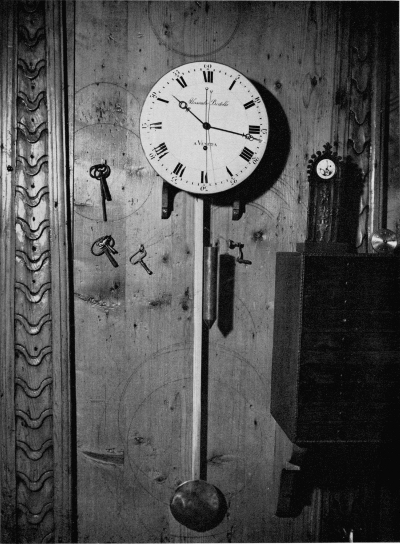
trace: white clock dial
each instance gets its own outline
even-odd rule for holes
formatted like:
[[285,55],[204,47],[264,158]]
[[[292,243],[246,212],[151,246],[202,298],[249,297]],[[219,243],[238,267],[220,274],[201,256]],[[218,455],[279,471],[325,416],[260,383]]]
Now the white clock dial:
[[227,190],[245,180],[257,167],[266,149],[269,128],[267,111],[258,91],[246,77],[228,66],[211,62],[192,62],[179,67],[164,75],[149,92],[142,109],[140,121],[140,137],[144,151],[151,165],[163,179],[179,188],[192,193],[215,193]]
[[336,171],[336,166],[334,162],[330,159],[322,159],[321,161],[317,163],[316,170],[318,176],[323,179],[329,179],[333,177],[335,175]]

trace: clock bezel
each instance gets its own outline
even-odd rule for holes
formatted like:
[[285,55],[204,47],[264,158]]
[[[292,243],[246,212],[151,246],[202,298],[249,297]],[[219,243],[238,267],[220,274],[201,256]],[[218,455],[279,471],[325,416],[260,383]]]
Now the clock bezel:
[[[201,61],[196,61],[181,65],[167,72],[154,84],[147,95],[142,107],[140,118],[140,139],[144,153],[148,161],[157,174],[170,184],[178,189],[197,194],[217,194],[231,189],[238,186],[251,176],[261,162],[267,148],[269,133],[269,119],[266,107],[259,92],[253,83],[243,74],[236,69],[222,63]],[[155,119],[149,119],[150,106],[157,100],[163,102],[172,95],[164,94],[164,100],[159,94],[164,82],[169,83],[186,75],[191,71],[202,70],[208,73],[224,73],[228,81],[232,79],[231,88],[238,82],[250,91],[242,89],[242,94],[251,92],[257,102],[249,108],[244,107],[245,112],[255,104],[258,117],[262,119],[259,125],[248,123],[249,115],[245,116],[249,132],[235,144],[242,151],[233,155],[235,160],[247,162],[238,172],[227,165],[225,171],[221,174],[222,167],[204,170],[207,174],[219,171],[220,178],[213,182],[203,183],[202,178],[192,179],[188,182],[178,178],[184,165],[181,159],[171,154],[176,162],[175,170],[169,165],[170,170],[163,164],[157,162],[157,147],[161,155],[160,146],[149,146],[150,134],[149,122],[155,123]],[[196,81],[194,85],[187,84],[181,89],[199,87],[210,87],[210,92],[221,89],[221,86],[213,81],[207,81],[204,75],[204,82]],[[258,147],[255,151],[251,144],[258,139],[249,133],[252,126],[260,130]],[[179,93],[174,91],[174,97],[181,103],[182,90],[178,88]],[[209,132],[214,134],[218,131],[229,132],[225,130],[211,126]],[[189,159],[189,168],[203,172],[197,165],[193,166]],[[169,140],[163,138],[159,145],[169,145]],[[229,95],[237,100],[237,91]],[[158,125],[165,121],[162,117],[157,121]],[[210,146],[206,152],[212,154]],[[241,106],[246,106],[247,103],[240,102]],[[220,156],[224,157],[225,150]],[[228,145],[224,144],[227,150]]]

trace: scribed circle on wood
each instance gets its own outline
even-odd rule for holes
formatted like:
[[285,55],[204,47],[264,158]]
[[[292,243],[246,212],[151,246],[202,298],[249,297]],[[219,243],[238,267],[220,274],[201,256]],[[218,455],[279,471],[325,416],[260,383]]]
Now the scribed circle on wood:
[[101,194],[100,182],[90,176],[90,169],[93,165],[100,164],[106,161],[111,170],[110,174],[107,180],[112,199],[106,202],[108,222],[116,221],[127,217],[137,212],[147,201],[153,189],[155,182],[154,173],[143,153],[139,138],[136,133],[129,129],[112,123],[98,123],[84,126],[75,132],[75,156],[74,177],[77,182],[74,189],[74,208],[76,213],[82,217],[94,221],[103,221]]
[[[190,375],[192,348],[177,344],[169,349],[160,350],[141,363],[129,377],[119,397],[118,420],[121,425],[119,430],[124,446],[126,464],[125,479],[138,489],[138,500],[143,500],[143,492],[152,500],[158,501],[168,508],[171,495],[182,481],[190,478],[190,442],[192,385]],[[220,488],[231,501],[239,494],[251,493],[247,486],[250,480],[259,478],[257,467],[265,452],[267,427],[266,412],[259,402],[265,395],[266,384],[250,362],[241,354],[218,345],[211,361],[218,361],[218,369],[210,370],[209,397],[214,406],[208,417],[208,432],[213,449],[208,451],[208,481]],[[232,421],[246,427],[246,440],[238,440],[238,431]],[[133,511],[135,505],[130,504],[129,509]],[[152,380],[148,381],[147,375],[152,375]],[[145,526],[147,520],[141,520]]]
[[[171,51],[192,58],[205,57],[214,54],[223,49],[229,44],[236,34],[240,24],[240,2],[149,2],[148,15],[151,28],[161,44]],[[220,25],[223,19],[224,24]]]
[[95,81],[77,90],[75,94],[75,111],[77,112],[75,118],[75,132],[88,125],[92,125],[96,123],[109,123],[124,127],[138,134],[139,132],[140,104],[136,96],[126,88],[113,82],[101,81]]

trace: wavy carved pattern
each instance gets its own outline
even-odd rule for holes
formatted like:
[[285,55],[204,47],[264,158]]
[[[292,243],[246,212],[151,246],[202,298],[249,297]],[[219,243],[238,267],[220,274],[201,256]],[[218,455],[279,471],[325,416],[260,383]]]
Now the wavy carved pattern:
[[50,257],[50,251],[48,250],[42,253],[38,259],[33,260],[28,257],[26,253],[18,250],[16,252],[16,259],[23,262],[25,266],[29,271],[33,271],[35,272],[39,271]]
[[35,389],[30,388],[28,385],[22,378],[17,377],[16,380],[16,385],[20,386],[26,395],[31,398],[37,398],[43,391],[45,387],[50,386],[53,382],[52,378],[47,378],[40,384],[39,388]]
[[24,284],[16,281],[15,287],[24,294],[26,299],[30,302],[38,303],[43,297],[45,293],[49,291],[51,287],[51,283],[49,282],[44,283],[39,289],[38,291],[32,291]]
[[30,195],[28,191],[24,187],[17,185],[16,188],[16,192],[20,194],[25,204],[31,208],[38,206],[44,197],[50,193],[48,187],[43,187],[34,195]]
[[22,41],[27,47],[32,48],[36,46],[37,46],[38,42],[45,39],[45,35],[44,28],[39,28],[32,37],[26,28],[27,27],[20,27],[19,29],[21,42]]
[[[350,63],[349,81],[350,79],[348,131],[347,151],[361,170],[365,180],[369,180],[369,163],[371,144],[372,86],[372,64],[374,41],[369,39],[373,32],[373,22],[371,18],[365,17],[360,25],[359,9],[351,9],[351,21],[350,26],[352,27],[349,59]],[[366,250],[369,194],[369,185],[367,181],[364,185],[364,191],[360,201],[358,234],[357,232],[357,246],[361,252]]]
[[48,160],[46,159],[48,159],[47,155],[45,155],[39,158],[37,162],[33,165],[30,164],[25,158],[25,157],[18,155],[16,161],[18,163],[22,163],[23,165],[24,171],[27,175],[32,176],[36,176],[40,171],[45,164],[47,164]]
[[25,359],[30,366],[36,366],[40,365],[45,356],[52,352],[51,346],[44,346],[39,352],[39,353],[34,355],[30,353],[24,346],[20,344],[16,344],[15,349],[18,354],[22,354]]
[[26,237],[30,240],[38,240],[42,235],[45,229],[49,228],[50,224],[49,219],[44,219],[39,225],[36,229],[32,229],[29,224],[25,219],[21,217],[17,217],[17,222],[21,227]]
[[19,314],[15,314],[15,320],[21,323],[28,334],[35,335],[39,334],[43,326],[47,323],[51,321],[51,317],[50,314],[46,314],[40,318],[40,320],[35,324],[29,322],[25,316]]
[[37,11],[40,0],[27,0],[25,3],[23,8],[25,12],[29,13],[33,13],[36,11]]
[[40,490],[48,479],[53,477],[53,471],[47,471],[42,473],[40,477],[36,480],[31,480],[27,475],[22,472],[17,472],[17,475],[23,482],[29,491],[36,492]]
[[350,116],[352,116],[355,123],[359,126],[365,125],[365,124],[369,126],[371,122],[371,112],[369,111],[367,112],[362,120],[359,120],[356,113],[352,110],[350,108]]
[[53,509],[53,504],[49,502],[42,507],[41,510],[36,512],[29,510],[24,503],[17,503],[18,508],[25,514],[27,518],[29,523],[37,525],[42,522],[47,513]]
[[37,461],[42,458],[46,451],[53,447],[53,443],[52,439],[48,439],[41,445],[39,449],[33,449],[25,442],[19,439],[16,443],[17,447],[25,453],[26,457],[32,461]]
[[[21,68],[24,77],[28,78],[29,80],[33,80],[37,78],[41,70],[46,68],[46,60],[42,59],[37,62],[35,66],[29,64],[22,58],[18,58],[18,68]],[[44,28],[43,31],[44,33]]]
[[38,418],[34,418],[30,417],[27,413],[22,410],[16,409],[16,416],[23,420],[28,427],[32,429],[37,429],[41,427],[43,423],[47,418],[52,416],[52,409],[48,408],[43,411]]
[[27,126],[23,122],[19,122],[17,126],[18,132],[22,134],[27,141],[32,144],[38,142],[42,136],[44,132],[47,132],[47,123],[41,123],[34,131],[30,131]]
[[[53,423],[52,390],[53,386],[51,332],[51,265],[51,256],[49,242],[50,221],[49,202],[48,154],[47,71],[45,9],[44,2],[18,2],[18,71],[16,104],[17,118],[16,122],[17,148],[16,166],[18,183],[15,187],[16,205],[15,229],[23,232],[23,237],[19,235],[15,254],[16,262],[25,265],[16,267],[15,296],[15,353],[22,358],[15,367],[15,398],[16,444],[17,450],[23,453],[16,456],[18,526],[16,532],[19,542],[39,542],[54,539],[54,486],[45,484],[53,480],[54,474]],[[38,148],[41,155],[38,159]]]
[[25,106],[26,110],[30,112],[31,113],[37,110],[42,102],[46,103],[46,94],[43,92],[38,93],[34,98],[33,100],[29,99],[31,98],[26,95],[26,93],[20,90],[18,94],[18,100]]

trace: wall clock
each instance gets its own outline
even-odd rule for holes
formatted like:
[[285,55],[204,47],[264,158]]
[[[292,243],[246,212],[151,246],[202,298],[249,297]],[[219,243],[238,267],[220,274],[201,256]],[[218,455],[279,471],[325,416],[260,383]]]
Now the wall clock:
[[204,220],[204,200],[200,195],[217,193],[238,185],[252,173],[258,165],[266,149],[269,128],[267,111],[258,91],[246,77],[228,66],[211,62],[196,62],[183,65],[167,73],[151,89],[143,105],[140,121],[140,136],[145,155],[156,172],[166,181],[178,188],[194,194],[194,266],[193,299],[192,444],[191,479],[181,484],[176,490],[170,501],[170,512],[179,522],[189,528],[200,532],[211,530],[221,522],[227,512],[227,502],[222,492],[210,483],[200,478],[204,473],[202,450],[206,447],[202,442],[203,391],[202,386],[203,314]]
[[165,74],[151,89],[143,105],[140,121],[140,136],[145,155],[156,172],[166,181],[180,189],[196,194],[216,193],[230,189],[245,180],[257,167],[266,149],[269,127],[267,111],[259,93],[253,84],[242,74],[227,65],[211,62],[193,62],[178,67]]
[[318,162],[315,168],[316,170],[317,175],[322,179],[328,179],[332,178],[335,174],[337,169],[335,164],[332,159],[326,158],[324,158]]

